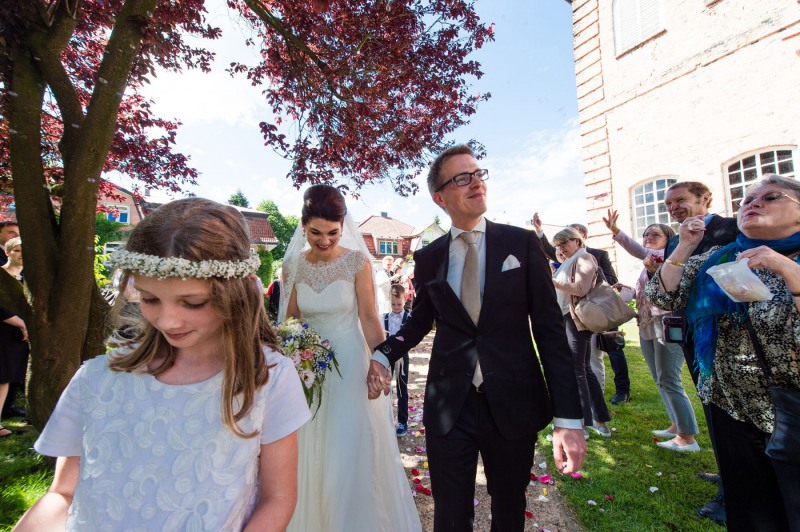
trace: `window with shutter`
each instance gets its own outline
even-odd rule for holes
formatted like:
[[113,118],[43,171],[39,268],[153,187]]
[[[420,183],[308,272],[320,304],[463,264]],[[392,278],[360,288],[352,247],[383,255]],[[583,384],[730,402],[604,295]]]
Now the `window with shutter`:
[[664,30],[663,16],[661,10],[660,0],[614,0],[613,9],[616,54],[620,55]]

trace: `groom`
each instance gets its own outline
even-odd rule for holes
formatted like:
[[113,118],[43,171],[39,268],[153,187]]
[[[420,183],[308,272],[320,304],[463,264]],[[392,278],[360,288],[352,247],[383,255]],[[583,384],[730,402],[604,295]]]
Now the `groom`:
[[[478,455],[482,457],[492,502],[492,531],[523,531],[527,488],[537,434],[555,415],[553,441],[556,466],[564,474],[577,471],[583,463],[586,448],[581,428],[582,413],[570,352],[547,261],[535,233],[485,220],[488,171],[480,169],[471,149],[463,144],[444,151],[432,164],[427,185],[435,203],[444,209],[452,220],[451,232],[415,253],[416,298],[410,318],[398,333],[376,347],[367,378],[370,399],[389,393],[390,374],[387,368],[422,340],[436,322],[436,330],[425,393],[424,421],[434,503],[434,531],[472,531],[474,489]],[[539,351],[538,359],[531,338],[531,330]]]

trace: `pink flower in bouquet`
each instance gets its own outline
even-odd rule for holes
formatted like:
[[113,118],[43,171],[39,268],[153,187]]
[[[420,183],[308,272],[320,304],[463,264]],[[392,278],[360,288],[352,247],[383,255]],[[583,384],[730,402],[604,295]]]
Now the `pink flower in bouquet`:
[[290,357],[294,365],[295,366],[299,366],[301,363],[301,357],[299,352],[296,351],[292,353]]
[[326,339],[321,342],[322,347],[327,348],[325,349],[330,348],[330,342]]
[[304,360],[310,360],[314,358],[314,354],[311,349],[305,349],[300,357]]

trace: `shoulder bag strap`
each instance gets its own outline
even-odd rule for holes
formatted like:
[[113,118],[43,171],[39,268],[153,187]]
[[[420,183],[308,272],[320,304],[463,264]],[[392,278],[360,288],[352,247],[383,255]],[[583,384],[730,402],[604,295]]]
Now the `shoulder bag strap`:
[[770,371],[766,359],[765,353],[762,345],[758,339],[749,316],[749,313],[744,323],[752,343],[760,365],[769,385],[772,386],[772,381]]

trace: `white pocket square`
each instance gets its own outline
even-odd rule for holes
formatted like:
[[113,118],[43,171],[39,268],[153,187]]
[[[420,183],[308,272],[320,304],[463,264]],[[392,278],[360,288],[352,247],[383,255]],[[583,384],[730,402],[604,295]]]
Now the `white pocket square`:
[[522,265],[517,258],[513,255],[509,255],[503,262],[501,273],[513,269],[518,268]]

